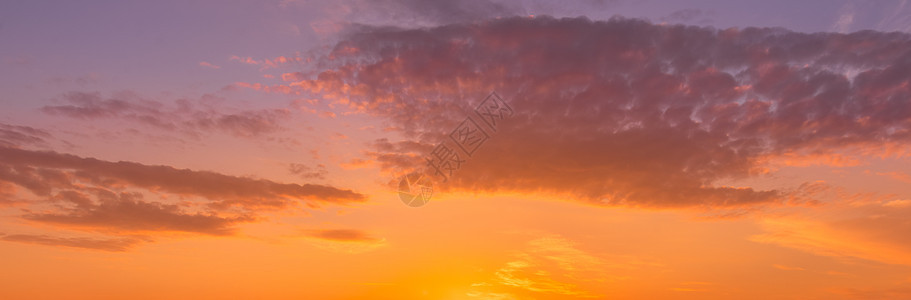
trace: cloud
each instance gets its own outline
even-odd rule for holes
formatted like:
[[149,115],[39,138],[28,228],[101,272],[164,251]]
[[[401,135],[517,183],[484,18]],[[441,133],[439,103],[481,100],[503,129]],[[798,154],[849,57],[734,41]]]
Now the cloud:
[[289,165],[289,171],[293,174],[297,175],[304,179],[326,179],[328,172],[323,164],[319,164],[314,168],[306,165],[293,163]]
[[283,81],[294,82],[306,79],[305,75],[301,72],[295,72],[291,73],[284,73],[280,76]]
[[[383,0],[378,3],[371,1],[372,7],[380,12],[392,14],[394,19],[397,14],[399,20],[407,20],[407,18],[419,19],[445,24],[475,21],[489,19],[494,17],[514,15],[517,12],[515,8],[497,2],[486,0],[466,0],[458,1],[436,0],[424,1],[426,0]],[[404,17],[401,12],[406,12]]]
[[760,223],[765,233],[752,236],[750,240],[799,250],[817,255],[846,259],[860,259],[898,265],[911,265],[911,238],[906,234],[911,228],[911,224],[907,221],[911,215],[911,207],[905,206],[881,205],[877,202],[860,203],[846,199],[842,203],[832,205],[807,217],[794,215],[764,218]]
[[222,217],[212,213],[205,214],[199,213],[192,214],[183,212],[179,206],[166,204],[142,201],[142,195],[137,193],[116,193],[101,189],[94,189],[99,204],[94,204],[85,194],[74,191],[65,191],[58,194],[60,199],[76,204],[76,208],[67,210],[63,212],[45,213],[28,213],[23,217],[28,220],[68,227],[98,229],[119,232],[164,232],[168,231],[197,233],[211,235],[230,235],[235,233],[234,224],[255,221],[251,216]]
[[796,267],[783,265],[777,264],[773,264],[773,267],[780,270],[789,271],[804,271],[807,270],[801,267]]
[[[540,17],[504,19],[417,29],[363,27],[336,45],[334,65],[312,78],[290,83],[287,87],[314,94],[355,111],[385,118],[404,133],[406,141],[432,149],[467,117],[490,91],[497,91],[516,111],[512,118],[502,121],[495,135],[441,189],[500,191],[551,192],[597,204],[657,207],[737,207],[780,203],[787,198],[783,191],[715,185],[719,180],[740,180],[769,171],[771,162],[790,161],[796,166],[820,164],[852,165],[858,162],[837,155],[843,149],[855,149],[867,155],[883,155],[886,143],[907,150],[911,130],[911,39],[908,34],[866,31],[849,34],[821,33],[807,34],[778,29],[749,28],[720,30],[700,27],[655,25],[645,21],[617,18],[607,21]],[[396,149],[369,153],[385,168],[422,169],[430,152]]]
[[47,79],[46,82],[57,86],[62,86],[74,84],[78,86],[83,87],[101,82],[101,76],[98,74],[93,72],[88,74],[71,77],[67,76],[54,76]]
[[249,65],[260,66],[260,71],[261,71],[273,68],[278,68],[281,66],[291,64],[299,64],[303,62],[306,62],[306,58],[300,56],[290,57],[280,56],[270,59],[264,59],[258,60],[251,57],[242,57],[234,55],[229,58],[232,61],[237,61]]
[[903,200],[892,200],[882,204],[884,205],[882,206],[900,208],[911,207],[911,200],[907,199]]
[[7,182],[0,182],[0,207],[15,205],[23,202],[15,197],[16,191],[15,185]]
[[[880,15],[875,18],[878,22],[876,27],[878,30],[889,31],[898,31],[911,32],[911,17],[909,17],[909,13],[911,13],[911,6],[907,0],[901,0],[893,7],[887,10],[884,15]],[[868,8],[872,10],[872,7]]]
[[[524,14],[523,4],[506,1],[472,0],[451,1],[447,0],[380,0],[376,1],[356,0],[332,1],[328,6],[321,7],[327,19],[318,20],[310,23],[312,30],[319,34],[324,35],[341,31],[343,26],[348,24],[397,25],[431,26],[455,23],[479,21],[499,17],[503,17]],[[284,5],[293,4],[314,10],[314,3],[305,1],[292,1],[284,1]]]
[[305,234],[310,237],[325,240],[341,242],[360,242],[373,243],[381,241],[381,239],[376,238],[363,231],[350,229],[319,229],[317,230],[308,230]]
[[715,15],[714,11],[708,11],[697,9],[682,9],[674,12],[666,16],[661,18],[661,21],[667,22],[678,23],[694,23],[704,25],[712,23]]
[[610,261],[583,250],[575,243],[561,236],[552,235],[534,239],[528,242],[524,250],[516,255],[514,259],[494,271],[490,281],[472,284],[474,290],[470,292],[478,297],[490,294],[498,294],[507,291],[526,295],[522,298],[538,298],[544,295],[570,296],[576,298],[604,298],[597,292],[593,291],[593,287],[604,286],[604,282],[617,280],[623,277],[619,273],[631,266],[629,258],[611,257],[614,261]]
[[314,206],[323,203],[345,204],[365,201],[365,196],[355,192],[324,185],[279,183],[268,180],[232,176],[206,171],[196,171],[160,165],[156,166],[124,161],[112,162],[47,151],[31,151],[4,147],[0,147],[0,180],[16,184],[25,188],[38,195],[48,196],[56,189],[72,189],[77,186],[88,185],[105,188],[122,187],[138,188],[156,192],[176,195],[201,197],[209,200],[211,205],[217,207],[238,206],[252,209],[261,208],[283,208],[300,200]]
[[205,61],[201,61],[200,63],[199,61],[199,66],[215,69],[220,69],[221,67]]
[[22,234],[4,235],[0,234],[0,240],[14,242],[54,246],[58,246],[98,250],[116,252],[124,252],[132,249],[138,245],[148,241],[148,239],[144,238],[126,237],[122,238],[102,239],[78,237],[57,237],[45,235],[34,235]]
[[145,99],[133,93],[127,92],[118,93],[106,98],[99,93],[71,92],[63,95],[60,100],[69,104],[44,106],[41,110],[47,114],[63,116],[84,120],[105,119],[123,119],[163,130],[180,132],[194,136],[200,136],[202,132],[220,131],[234,136],[250,138],[263,136],[282,130],[280,121],[290,116],[290,111],[286,109],[243,110],[231,113],[223,113],[224,108],[216,108],[208,104],[219,100],[211,96],[205,96],[199,101],[178,100],[175,107],[169,107],[161,102]]
[[911,289],[905,284],[899,283],[898,285],[894,286],[871,288],[841,287],[833,288],[832,293],[846,299],[902,299],[911,297]]
[[386,239],[375,237],[367,232],[355,229],[312,229],[303,231],[303,235],[308,238],[310,244],[316,247],[332,252],[353,254],[369,252],[384,247],[388,245]]
[[893,171],[891,172],[877,172],[875,173],[876,175],[885,176],[889,177],[895,180],[907,183],[911,183],[911,175],[908,174],[903,172]]
[[[121,161],[113,162],[48,151],[35,151],[0,146],[0,205],[22,205],[24,213],[20,217],[35,224],[48,225],[60,229],[91,231],[114,236],[110,239],[60,238],[48,236],[9,235],[4,240],[39,244],[88,248],[110,251],[126,251],[141,241],[121,236],[139,234],[184,233],[223,236],[236,234],[240,224],[263,221],[257,215],[266,212],[297,207],[301,203],[313,208],[325,204],[351,204],[365,201],[367,197],[356,192],[325,185],[280,183],[264,179],[231,176],[207,171],[199,171]],[[326,238],[345,238],[344,234],[328,232]]]
[[847,3],[839,10],[838,17],[837,21],[832,25],[832,30],[843,33],[849,32],[855,22],[855,17],[857,13],[853,3]]
[[12,147],[14,146],[37,145],[42,145],[46,144],[46,139],[51,137],[50,133],[44,130],[30,127],[0,123],[0,146]]

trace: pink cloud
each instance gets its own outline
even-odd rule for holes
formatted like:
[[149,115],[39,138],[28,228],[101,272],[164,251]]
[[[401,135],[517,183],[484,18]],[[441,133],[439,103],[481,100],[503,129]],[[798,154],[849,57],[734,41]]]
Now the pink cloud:
[[289,117],[291,110],[281,108],[275,109],[245,110],[234,112],[225,112],[226,108],[215,107],[202,101],[179,100],[171,107],[162,102],[145,99],[133,93],[121,93],[105,98],[99,93],[72,92],[63,95],[60,100],[68,104],[42,106],[42,112],[84,120],[103,119],[121,119],[146,125],[158,129],[182,132],[189,135],[198,136],[203,132],[220,131],[236,136],[249,138],[265,136],[283,129],[279,122]]
[[885,176],[892,178],[892,179],[907,183],[911,183],[911,175],[908,174],[903,172],[894,171],[892,172],[877,172],[876,175]]
[[228,59],[232,61],[237,61],[246,64],[251,65],[260,66],[260,72],[267,69],[276,68],[293,63],[299,63],[304,62],[307,60],[298,56],[292,57],[280,56],[270,59],[262,59],[258,60],[251,57],[242,57],[234,55]]
[[72,189],[88,184],[106,188],[124,186],[144,189],[173,194],[202,197],[210,200],[213,206],[238,206],[252,208],[279,208],[287,206],[297,201],[304,201],[312,204],[327,203],[343,204],[365,201],[365,196],[351,191],[328,186],[309,184],[287,184],[274,182],[269,180],[248,178],[225,175],[213,172],[182,169],[166,166],[154,166],[122,161],[112,162],[47,151],[33,151],[0,147],[0,180],[16,184],[25,188],[37,195],[51,195],[56,189]]
[[199,62],[199,66],[215,69],[220,69],[221,67],[208,62],[202,61],[203,62]]
[[[326,185],[281,183],[269,180],[225,175],[213,172],[179,169],[169,166],[155,166],[123,161],[112,162],[47,151],[37,151],[6,147],[0,147],[0,206],[17,205],[24,207],[21,218],[36,224],[48,225],[61,229],[90,231],[113,236],[109,239],[72,238],[37,235],[11,235],[0,238],[7,241],[111,251],[125,251],[146,240],[136,240],[130,236],[176,232],[209,235],[235,235],[240,224],[263,221],[257,214],[303,206],[315,207],[328,204],[346,205],[366,201],[366,197],[359,193]],[[312,169],[294,165],[291,170],[308,179],[324,178],[326,171],[322,164]]]
[[[858,163],[837,153],[848,147],[886,151],[882,144],[908,145],[911,140],[911,61],[911,37],[901,33],[807,34],[777,29],[721,29],[656,25],[643,21],[616,18],[606,22],[540,17],[504,19],[415,30],[367,27],[346,37],[327,58],[335,64],[313,78],[291,83],[289,87],[319,95],[349,109],[386,118],[405,133],[408,142],[432,149],[493,89],[505,97],[516,110],[516,116],[503,122],[498,132],[444,189],[548,191],[599,204],[662,207],[731,207],[786,202],[786,191],[714,186],[716,180],[748,178],[765,170],[771,158],[811,152],[813,161],[792,159],[792,165],[854,165]],[[423,167],[426,150],[388,148],[367,153],[386,168],[414,169]],[[858,70],[853,74],[838,70]]]
[[46,139],[50,137],[50,133],[44,130],[25,126],[12,125],[0,123],[0,146],[4,146],[35,145],[42,145],[46,143]]

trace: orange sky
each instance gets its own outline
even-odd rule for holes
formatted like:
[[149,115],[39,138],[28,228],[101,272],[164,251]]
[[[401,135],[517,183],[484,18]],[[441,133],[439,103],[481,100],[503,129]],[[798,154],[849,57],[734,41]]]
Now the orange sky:
[[[0,299],[896,299],[911,298],[911,47],[904,2],[875,26],[864,25],[871,11],[851,5],[823,9],[817,23],[738,23],[699,4],[670,13],[644,4],[579,4],[562,10],[529,2],[466,1],[440,2],[387,1],[386,10],[355,0],[339,2],[234,3],[218,9],[201,3],[186,4],[186,16],[160,4],[61,6],[12,4],[10,10],[56,20],[45,25],[6,15],[0,38],[18,42],[0,52],[5,67],[0,120]],[[406,206],[397,190],[403,174],[422,174],[433,191],[424,205]],[[172,17],[170,26],[139,16],[139,10]],[[747,17],[750,4],[744,0],[739,9],[714,7]],[[639,18],[603,16],[613,8]],[[91,20],[66,15],[65,11],[89,13]],[[48,36],[30,45],[23,36]],[[72,33],[52,39],[54,28]],[[116,12],[137,18],[125,23]]]

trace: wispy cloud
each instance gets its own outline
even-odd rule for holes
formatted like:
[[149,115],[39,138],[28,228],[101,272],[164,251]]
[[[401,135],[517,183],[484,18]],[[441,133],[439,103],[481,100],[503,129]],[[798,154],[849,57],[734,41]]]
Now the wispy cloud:
[[95,189],[93,195],[98,201],[90,200],[90,195],[76,191],[67,191],[58,193],[56,199],[76,206],[71,209],[64,209],[60,212],[29,213],[23,216],[27,220],[66,227],[98,229],[115,232],[156,232],[171,231],[197,233],[212,235],[229,235],[235,233],[234,224],[255,221],[253,217],[247,216],[225,217],[219,216],[214,213],[186,213],[177,205],[143,201],[140,193],[116,193],[101,189]]
[[554,235],[534,239],[528,242],[525,249],[504,265],[496,270],[491,281],[474,284],[471,293],[475,297],[481,297],[487,295],[509,299],[515,295],[504,292],[503,288],[517,289],[530,297],[551,296],[586,298],[598,298],[604,296],[590,289],[592,285],[619,278],[617,274],[608,273],[616,270],[623,262],[609,262],[600,257],[580,249],[578,245],[563,237]]
[[307,238],[310,244],[319,248],[333,252],[353,254],[369,252],[383,247],[388,246],[386,239],[377,237],[364,230],[352,229],[310,229],[302,231],[303,236]]
[[230,61],[236,61],[244,64],[256,66],[260,67],[260,71],[268,69],[276,68],[287,65],[292,64],[299,64],[306,61],[305,57],[299,56],[288,57],[284,56],[280,56],[270,59],[255,59],[252,57],[242,57],[235,55],[230,57]]
[[219,131],[240,137],[261,137],[282,130],[281,121],[289,117],[290,110],[281,108],[275,109],[245,110],[229,113],[224,112],[225,108],[214,107],[205,103],[215,101],[212,96],[205,96],[203,101],[178,100],[170,107],[162,102],[146,99],[132,92],[123,92],[104,98],[101,93],[69,92],[58,99],[68,104],[43,106],[42,111],[49,114],[85,120],[104,119],[121,119],[163,130],[178,132],[194,136],[198,136],[205,132]]
[[305,234],[310,237],[332,241],[347,242],[366,242],[371,243],[380,241],[381,239],[373,237],[368,233],[364,231],[351,229],[318,229],[316,230],[309,230],[305,231]]
[[898,265],[911,265],[911,240],[906,233],[911,227],[907,220],[911,214],[911,206],[883,206],[876,202],[861,204],[854,202],[845,206],[827,207],[809,217],[803,217],[796,215],[764,218],[760,223],[765,232],[751,237],[752,241],[777,245],[795,249],[818,255],[846,259],[860,259]]
[[138,245],[150,241],[146,238],[131,237],[103,239],[80,237],[57,237],[45,235],[36,235],[22,234],[4,235],[0,234],[0,240],[14,242],[44,245],[51,246],[57,246],[107,251],[116,252],[122,252],[130,250]]
[[[112,239],[60,238],[49,236],[9,235],[5,240],[39,244],[89,248],[111,251],[125,251],[139,243],[138,239],[121,239],[124,234],[156,235],[171,232],[224,236],[236,234],[240,224],[263,221],[256,215],[267,212],[298,207],[302,204],[313,207],[325,204],[349,204],[366,201],[366,196],[355,192],[326,185],[278,183],[270,180],[231,176],[213,172],[188,170],[159,165],[155,166],[123,161],[113,162],[48,151],[34,151],[0,146],[0,205],[21,205],[24,212],[20,217],[35,224],[49,225],[58,229],[90,231],[114,236]],[[328,231],[324,237],[342,239],[346,238],[367,240],[367,236],[346,236],[344,232]]]
[[51,136],[50,133],[44,130],[26,126],[13,125],[0,123],[0,146],[12,147],[13,146],[40,145],[45,144],[47,139]]
[[328,172],[324,164],[318,164],[314,167],[302,164],[293,163],[289,165],[289,171],[293,174],[297,175],[304,179],[326,179]]
[[220,69],[221,67],[205,61],[201,61],[203,62],[199,62],[199,66],[200,66],[213,69]]
[[850,31],[855,22],[856,15],[857,13],[853,3],[849,2],[842,6],[838,13],[836,22],[832,25],[832,29],[837,32],[846,33]]
[[780,270],[791,271],[804,271],[807,270],[801,267],[788,266],[786,265],[774,264],[773,267]]
[[876,172],[876,175],[885,176],[898,181],[906,183],[911,183],[911,175],[908,174],[903,172],[895,171],[891,171],[893,172]]
[[33,151],[0,147],[0,179],[23,186],[38,195],[50,195],[52,190],[73,188],[77,183],[97,185],[103,187],[123,185],[179,195],[198,196],[212,201],[213,205],[227,206],[260,207],[284,207],[296,201],[305,201],[312,204],[325,203],[351,203],[364,201],[366,196],[351,191],[323,185],[278,183],[270,180],[239,177],[204,171],[196,171],[165,166],[154,166],[125,161],[111,162],[46,151]]

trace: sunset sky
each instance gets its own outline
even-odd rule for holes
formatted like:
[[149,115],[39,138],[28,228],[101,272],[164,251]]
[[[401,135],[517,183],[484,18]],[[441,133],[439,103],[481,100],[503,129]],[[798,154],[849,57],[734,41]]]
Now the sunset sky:
[[[38,1],[2,0],[0,12],[0,299],[911,299],[911,0],[814,0],[806,1],[650,0],[508,1],[494,0]],[[409,182],[425,186],[429,202],[410,202]]]

